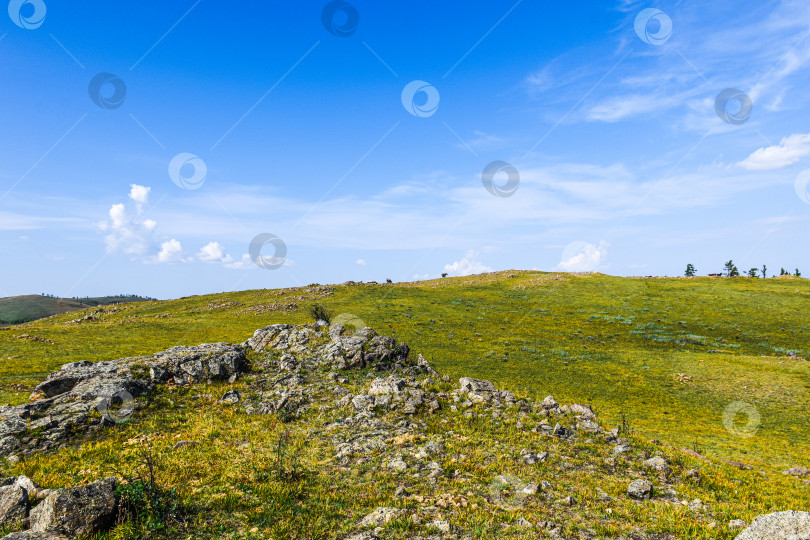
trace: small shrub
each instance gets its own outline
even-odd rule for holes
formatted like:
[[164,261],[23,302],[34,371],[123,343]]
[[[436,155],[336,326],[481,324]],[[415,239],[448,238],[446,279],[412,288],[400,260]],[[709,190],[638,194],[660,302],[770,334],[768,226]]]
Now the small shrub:
[[286,429],[279,437],[276,447],[275,469],[277,480],[281,482],[296,482],[302,479],[304,475],[303,470],[300,465],[299,457],[300,448],[297,448],[292,439],[289,429]]
[[310,307],[310,314],[316,322],[322,320],[326,322],[326,323],[330,323],[331,319],[331,315],[327,311],[325,307],[319,304],[315,304]]
[[118,473],[126,479],[116,490],[116,496],[119,500],[119,507],[118,524],[127,522],[131,525],[139,526],[149,531],[163,530],[175,525],[181,525],[180,516],[181,510],[176,489],[165,489],[159,485],[156,475],[156,461],[150,446],[140,453],[138,464],[133,475],[125,475]]

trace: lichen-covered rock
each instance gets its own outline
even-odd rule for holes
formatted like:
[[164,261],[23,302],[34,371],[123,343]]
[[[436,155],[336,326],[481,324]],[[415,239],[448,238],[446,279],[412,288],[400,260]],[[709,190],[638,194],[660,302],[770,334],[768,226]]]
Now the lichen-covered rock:
[[118,481],[114,478],[107,478],[85,486],[63,488],[53,492],[41,503],[31,511],[31,531],[39,533],[51,532],[73,537],[93,534],[107,530],[113,523],[116,513],[115,488]]
[[28,517],[29,509],[28,491],[16,484],[11,484],[0,487],[0,525],[11,525],[16,524]]
[[737,536],[735,540],[810,540],[810,513],[798,511],[783,511],[759,516],[755,518],[750,526]]

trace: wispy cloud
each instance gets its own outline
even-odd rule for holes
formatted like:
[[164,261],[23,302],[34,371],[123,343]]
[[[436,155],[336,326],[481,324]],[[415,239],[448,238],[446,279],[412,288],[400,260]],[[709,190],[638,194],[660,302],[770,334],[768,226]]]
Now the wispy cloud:
[[779,169],[798,163],[804,157],[810,155],[810,133],[806,134],[794,134],[782,139],[779,144],[758,149],[744,160],[737,164],[746,170],[761,171]]

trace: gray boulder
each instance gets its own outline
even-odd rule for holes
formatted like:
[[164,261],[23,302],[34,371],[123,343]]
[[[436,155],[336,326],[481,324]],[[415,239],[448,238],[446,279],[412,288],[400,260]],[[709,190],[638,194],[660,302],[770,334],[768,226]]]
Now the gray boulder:
[[797,511],[784,511],[759,516],[755,518],[751,525],[738,535],[735,540],[810,540],[810,513]]
[[632,482],[628,487],[627,492],[630,497],[637,500],[643,500],[651,498],[652,492],[652,484],[645,480],[639,479]]
[[29,501],[27,491],[15,483],[7,486],[0,487],[0,525],[11,525],[16,524],[28,517],[29,511]]
[[107,478],[88,485],[60,489],[53,492],[30,513],[31,532],[44,533],[49,532],[74,537],[81,535],[90,535],[107,530],[113,523],[116,515],[115,490],[117,478]]

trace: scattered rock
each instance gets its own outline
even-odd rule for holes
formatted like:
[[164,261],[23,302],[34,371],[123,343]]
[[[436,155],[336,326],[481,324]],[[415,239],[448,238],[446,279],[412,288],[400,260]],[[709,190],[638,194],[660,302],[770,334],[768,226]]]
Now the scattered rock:
[[652,494],[652,484],[645,480],[639,479],[632,482],[628,487],[627,492],[630,497],[637,500],[641,500],[650,499]]
[[729,530],[745,528],[748,524],[744,521],[739,519],[737,519],[729,521],[728,526]]
[[664,458],[659,456],[656,456],[651,458],[644,461],[643,464],[646,467],[667,475],[671,474],[671,469],[668,463]]
[[363,518],[359,525],[362,527],[379,527],[384,526],[400,516],[402,512],[400,509],[391,507],[377,507],[374,511]]
[[241,395],[239,391],[235,390],[230,390],[223,395],[219,401],[221,403],[229,404],[233,404],[238,403],[241,399]]
[[750,526],[737,536],[735,540],[810,540],[810,513],[797,511],[783,511],[759,516],[755,518]]
[[64,536],[49,532],[39,533],[35,532],[28,530],[30,531],[16,532],[12,533],[2,538],[2,540],[68,540],[68,538]]
[[85,486],[64,488],[53,492],[41,503],[31,511],[30,531],[39,533],[54,532],[71,537],[82,535],[89,535],[104,531],[111,526],[115,518],[116,506],[114,493],[117,482],[116,478],[107,478]]
[[174,444],[171,450],[175,451],[186,447],[190,447],[199,446],[200,442],[189,440],[181,440]]
[[799,477],[802,476],[810,475],[810,469],[803,467],[799,466],[795,466],[787,470],[782,474],[787,475]]

